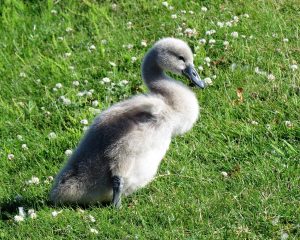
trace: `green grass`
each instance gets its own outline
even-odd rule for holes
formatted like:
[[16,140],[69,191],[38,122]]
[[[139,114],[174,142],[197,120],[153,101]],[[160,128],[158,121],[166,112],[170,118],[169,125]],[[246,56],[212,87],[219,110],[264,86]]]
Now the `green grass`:
[[[298,0],[274,1],[242,1],[168,1],[175,8],[171,11],[159,1],[118,1],[116,10],[112,10],[112,3],[107,1],[40,1],[0,0],[0,217],[0,239],[199,239],[284,239],[288,234],[288,239],[300,239],[300,156],[300,80],[300,6]],[[129,96],[147,91],[140,78],[140,63],[147,49],[157,40],[167,36],[174,36],[186,40],[196,53],[195,64],[205,66],[200,74],[202,78],[216,75],[213,85],[202,91],[195,89],[202,109],[201,117],[191,132],[184,136],[175,138],[159,169],[158,176],[151,184],[124,200],[122,209],[118,212],[110,207],[92,206],[79,213],[75,207],[55,208],[47,201],[51,184],[44,183],[48,176],[55,176],[66,159],[65,150],[75,148],[83,133],[82,119],[94,120],[92,101],[97,100],[101,110]],[[37,211],[37,219],[26,218],[22,223],[13,221],[19,206]],[[235,16],[239,17],[237,24],[231,27],[218,28],[215,23],[230,21]],[[198,35],[190,38],[182,34],[187,27],[197,29]],[[198,44],[201,38],[216,39],[215,46]],[[92,96],[77,97],[78,91],[94,89]],[[33,175],[41,179],[38,185],[25,184]],[[243,88],[243,102],[238,101],[237,88]],[[71,105],[65,105],[59,99],[61,95],[71,100]],[[100,84],[103,77],[109,77],[112,83]],[[203,63],[206,56],[211,58],[210,68]],[[216,33],[211,36],[205,36],[205,31],[215,29]],[[48,138],[49,132],[55,132],[58,138],[52,139]],[[54,218],[50,215],[54,210],[63,212]],[[64,86],[55,92],[53,88],[59,82]],[[96,218],[95,224],[88,219],[89,213]],[[256,66],[266,74],[255,74]],[[240,33],[238,39],[231,36],[233,31]],[[141,46],[141,40],[147,40],[148,47]],[[276,80],[268,80],[267,74],[273,74]],[[223,40],[229,41],[229,47],[224,49]],[[127,85],[121,86],[120,80],[129,80]],[[98,235],[91,233],[90,228],[99,230]],[[29,150],[23,150],[21,144],[27,144]],[[201,11],[201,6],[207,6],[208,12]],[[132,29],[127,28],[128,21],[132,21]],[[298,70],[291,70],[293,64],[298,65]],[[73,86],[72,81],[79,81],[79,86]],[[14,158],[10,161],[7,154],[14,154]],[[123,45],[134,44],[131,50]],[[18,140],[17,135],[23,135],[23,141]],[[91,45],[96,46],[95,50],[88,50]],[[137,57],[137,61],[132,63],[131,57]],[[171,14],[178,14],[176,19],[171,18]],[[225,178],[220,172],[229,173]],[[115,62],[115,68],[109,62]],[[16,199],[19,194],[23,199]]]

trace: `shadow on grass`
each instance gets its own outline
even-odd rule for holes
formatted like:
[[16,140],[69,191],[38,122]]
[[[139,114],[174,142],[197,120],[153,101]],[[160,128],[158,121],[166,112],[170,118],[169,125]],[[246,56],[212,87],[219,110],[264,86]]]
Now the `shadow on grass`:
[[42,208],[46,207],[53,208],[67,208],[71,209],[76,210],[79,208],[85,210],[87,210],[93,208],[103,208],[112,207],[111,203],[110,202],[91,204],[93,205],[71,204],[61,204],[57,205],[53,203],[49,200],[44,198],[38,197],[34,197],[30,198],[18,198],[11,200],[0,200],[0,220],[4,221],[13,219],[15,215],[19,215],[18,207],[23,207],[26,212],[30,209],[34,209],[37,211]]

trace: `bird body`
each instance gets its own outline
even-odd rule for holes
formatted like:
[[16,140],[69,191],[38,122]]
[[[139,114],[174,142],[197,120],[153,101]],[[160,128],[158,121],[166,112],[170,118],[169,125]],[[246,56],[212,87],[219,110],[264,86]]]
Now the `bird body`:
[[[159,41],[148,53],[145,58],[142,66],[143,78],[150,92],[146,94],[138,95],[112,106],[100,114],[94,121],[77,148],[57,177],[50,198],[56,203],[82,203],[86,204],[107,201],[112,201],[115,206],[120,206],[121,194],[128,195],[147,184],[154,178],[161,161],[169,147],[172,136],[182,134],[191,129],[198,117],[199,113],[198,101],[194,93],[188,87],[164,74],[164,70],[169,70],[174,72],[185,71],[187,66],[177,70],[174,62],[169,63],[168,55],[170,50],[179,51],[187,59],[185,65],[192,64],[192,53],[185,43],[177,39],[168,38]],[[196,79],[196,83],[204,86],[200,80]]]

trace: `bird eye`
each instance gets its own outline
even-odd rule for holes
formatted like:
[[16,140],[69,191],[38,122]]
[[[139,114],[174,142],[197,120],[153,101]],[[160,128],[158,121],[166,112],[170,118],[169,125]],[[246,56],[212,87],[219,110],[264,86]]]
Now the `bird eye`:
[[185,61],[185,60],[183,56],[179,56],[178,59],[183,61],[184,63]]

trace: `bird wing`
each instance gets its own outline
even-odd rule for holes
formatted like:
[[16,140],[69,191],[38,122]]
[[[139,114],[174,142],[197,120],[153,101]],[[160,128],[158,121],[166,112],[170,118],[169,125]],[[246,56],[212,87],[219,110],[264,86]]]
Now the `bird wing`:
[[160,120],[164,120],[167,110],[168,112],[168,107],[162,98],[150,95],[139,95],[117,104],[111,107],[105,111],[101,113],[98,119],[96,119],[96,124],[108,126],[110,125],[113,126],[117,125],[122,126],[126,122],[131,125],[138,124],[152,123],[156,123]]

